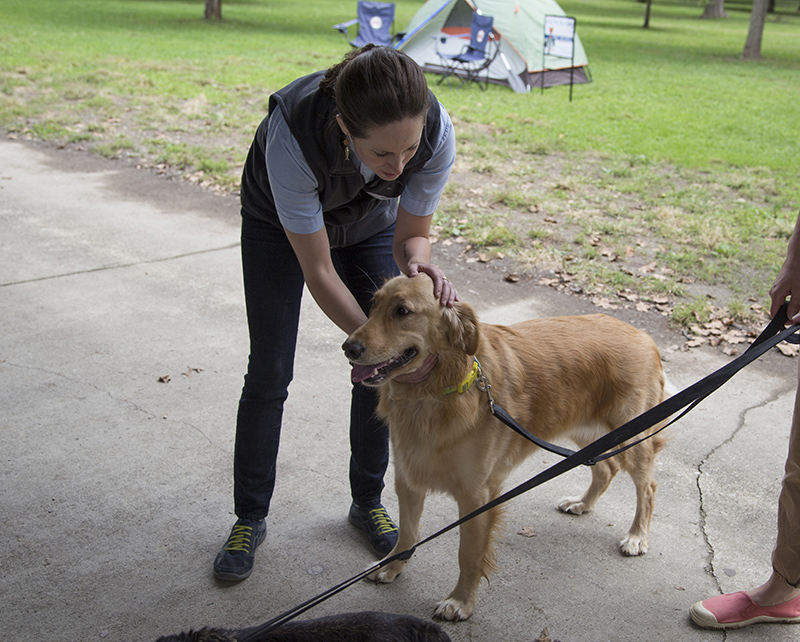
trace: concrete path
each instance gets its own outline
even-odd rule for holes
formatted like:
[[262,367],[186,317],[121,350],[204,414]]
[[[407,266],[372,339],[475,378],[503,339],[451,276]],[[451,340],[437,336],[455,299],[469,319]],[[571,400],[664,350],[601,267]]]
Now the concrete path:
[[[247,340],[239,262],[237,201],[83,154],[2,140],[0,155],[0,522],[0,639],[8,642],[148,641],[167,633],[204,626],[240,627],[260,623],[351,577],[373,561],[345,516],[349,503],[347,468],[348,365],[339,347],[344,338],[306,296],[295,378],[286,410],[278,481],[265,544],[260,548],[252,577],[236,586],[215,582],[210,566],[232,523],[231,474],[235,413],[247,357]],[[546,627],[551,638],[563,642],[756,640],[774,642],[798,639],[800,627],[764,625],[726,634],[698,629],[688,621],[688,606],[718,592],[745,589],[767,578],[796,377],[795,361],[770,354],[740,374],[670,430],[671,441],[658,460],[659,485],[649,554],[636,560],[622,557],[616,548],[633,515],[634,490],[628,477],[618,477],[594,513],[572,518],[556,511],[558,498],[584,490],[589,470],[575,470],[517,499],[508,506],[504,540],[499,544],[499,572],[483,585],[473,619],[444,626],[455,642],[533,642]],[[302,617],[360,610],[382,610],[428,617],[455,582],[457,534],[453,531],[418,550],[407,572],[390,586],[360,582]],[[508,322],[528,317],[595,311],[588,302],[528,283],[508,284],[479,265],[459,263],[446,254],[436,257],[485,322]],[[675,351],[681,337],[661,324],[655,333],[672,383],[683,389],[730,360],[714,350]],[[426,505],[422,533],[429,534],[456,519],[456,507],[448,497],[433,496]],[[557,460],[540,452],[515,473],[508,485],[520,483]],[[396,516],[390,472],[384,501]],[[647,325],[637,313],[619,313],[634,324]],[[526,526],[536,531],[533,538],[516,534]]]

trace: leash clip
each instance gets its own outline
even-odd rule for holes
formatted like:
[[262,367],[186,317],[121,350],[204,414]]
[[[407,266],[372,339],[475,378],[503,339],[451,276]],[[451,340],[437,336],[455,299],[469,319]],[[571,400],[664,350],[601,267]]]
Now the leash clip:
[[488,398],[491,411],[494,415],[494,401],[491,392],[492,387],[485,376],[483,375],[480,363],[475,356],[475,362],[477,365],[476,385],[479,390],[486,393]]

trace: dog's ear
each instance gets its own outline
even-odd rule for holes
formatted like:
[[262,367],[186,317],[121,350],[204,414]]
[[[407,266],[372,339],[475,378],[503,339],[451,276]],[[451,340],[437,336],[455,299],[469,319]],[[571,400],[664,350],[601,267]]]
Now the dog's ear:
[[479,326],[476,312],[469,304],[456,302],[452,308],[444,308],[444,313],[448,323],[447,337],[449,341],[453,346],[464,350],[466,354],[473,355],[477,352],[479,336]]

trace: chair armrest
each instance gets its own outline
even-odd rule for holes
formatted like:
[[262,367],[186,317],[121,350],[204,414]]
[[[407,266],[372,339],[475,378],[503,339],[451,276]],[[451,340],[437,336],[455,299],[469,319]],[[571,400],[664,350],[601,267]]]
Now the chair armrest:
[[348,28],[359,23],[357,18],[335,25],[331,27],[342,32],[346,32]]

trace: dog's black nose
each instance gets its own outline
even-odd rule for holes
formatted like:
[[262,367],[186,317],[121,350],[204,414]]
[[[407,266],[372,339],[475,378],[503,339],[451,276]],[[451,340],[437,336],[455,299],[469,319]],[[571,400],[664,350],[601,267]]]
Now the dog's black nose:
[[342,348],[346,356],[349,360],[354,361],[361,357],[365,350],[365,346],[360,342],[352,340],[346,340],[342,346]]

